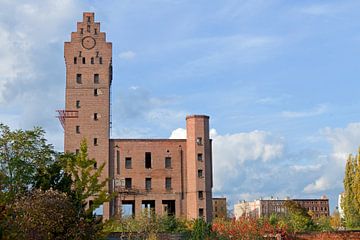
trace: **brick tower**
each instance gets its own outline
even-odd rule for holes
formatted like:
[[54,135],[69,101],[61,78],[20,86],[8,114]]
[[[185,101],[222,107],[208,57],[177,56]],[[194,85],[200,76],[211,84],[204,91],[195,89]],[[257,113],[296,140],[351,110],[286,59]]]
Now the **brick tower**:
[[191,115],[186,117],[186,122],[187,138],[186,142],[187,150],[186,148],[187,188],[186,200],[187,204],[187,218],[191,219],[200,217],[204,217],[207,221],[211,221],[212,217],[212,158],[211,141],[209,138],[209,117],[204,115]]
[[[86,13],[83,14],[83,21],[77,23],[77,31],[71,33],[71,42],[65,42],[64,49],[64,54],[66,66],[66,89],[65,110],[60,113],[65,131],[64,135],[64,148],[65,152],[77,152],[79,148],[81,140],[85,138],[87,141],[89,158],[94,158],[97,162],[94,168],[103,163],[107,164],[102,175],[102,180],[108,178],[109,149],[110,111],[110,89],[112,78],[112,43],[106,41],[106,37],[105,33],[100,31],[100,23],[94,21],[94,13]],[[104,204],[104,217],[108,218],[108,204]]]

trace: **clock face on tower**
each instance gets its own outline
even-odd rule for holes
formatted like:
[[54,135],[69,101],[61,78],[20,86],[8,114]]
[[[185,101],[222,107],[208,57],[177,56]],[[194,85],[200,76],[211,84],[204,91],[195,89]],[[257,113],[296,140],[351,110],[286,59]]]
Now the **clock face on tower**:
[[96,43],[95,39],[93,37],[87,36],[88,37],[84,37],[82,40],[82,45],[84,48],[89,50],[95,47]]

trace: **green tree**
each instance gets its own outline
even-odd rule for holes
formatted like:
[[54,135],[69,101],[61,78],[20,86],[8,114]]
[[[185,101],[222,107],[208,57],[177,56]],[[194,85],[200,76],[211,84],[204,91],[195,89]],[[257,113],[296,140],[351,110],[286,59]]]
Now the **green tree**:
[[[60,157],[61,164],[64,166],[64,172],[70,176],[72,181],[70,194],[76,204],[80,214],[87,214],[92,215],[93,211],[105,202],[109,201],[111,198],[106,189],[108,179],[99,179],[103,171],[104,171],[105,163],[101,164],[100,166],[96,166],[97,164],[94,159],[88,159],[87,144],[85,139],[83,139],[80,145],[80,149],[79,153],[75,155],[70,153],[67,153]],[[90,198],[92,203],[88,208],[84,208],[89,200]]]
[[306,209],[302,207],[297,203],[293,201],[289,200],[287,200],[284,205],[287,211],[286,219],[288,223],[290,228],[292,228],[292,231],[297,232],[299,232],[312,231],[316,229],[316,227],[311,217],[308,213]]
[[345,223],[346,227],[351,228],[356,228],[360,227],[360,147],[359,150],[359,154],[353,156],[350,154],[347,160],[345,171],[344,181],[344,193],[341,204],[344,211],[345,219]]
[[17,130],[11,131],[9,127],[3,124],[0,124],[0,176],[1,180],[0,191],[0,205],[13,201],[16,196],[30,191],[34,188],[35,182],[34,176],[40,171],[46,168],[49,164],[53,162],[55,157],[55,153],[51,144],[48,144],[44,136],[45,132],[40,128],[36,127],[32,130]]

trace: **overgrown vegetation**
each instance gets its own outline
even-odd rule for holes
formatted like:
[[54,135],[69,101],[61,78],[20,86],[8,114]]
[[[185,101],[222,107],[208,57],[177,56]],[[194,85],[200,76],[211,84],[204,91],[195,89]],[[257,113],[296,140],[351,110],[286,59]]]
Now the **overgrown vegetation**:
[[[110,199],[105,190],[106,180],[100,181],[100,175],[104,168],[104,164],[94,169],[95,160],[88,158],[86,141],[82,141],[79,154],[61,154],[54,151],[53,146],[47,143],[44,137],[44,132],[40,127],[32,130],[19,130],[11,131],[8,126],[0,124],[0,204],[1,208],[0,231],[0,239],[100,239],[103,235],[103,225],[102,220],[93,214],[93,210]],[[91,197],[93,205],[89,206],[86,201]]]

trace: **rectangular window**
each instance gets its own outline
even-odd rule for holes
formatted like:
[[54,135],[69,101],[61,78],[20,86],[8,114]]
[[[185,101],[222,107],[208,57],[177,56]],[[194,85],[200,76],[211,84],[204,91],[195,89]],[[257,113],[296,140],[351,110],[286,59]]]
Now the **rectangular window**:
[[77,154],[79,154],[79,149],[76,149],[75,152]]
[[102,64],[103,63],[102,58],[103,57],[99,57],[99,64]]
[[132,188],[132,179],[130,178],[125,178],[125,188],[130,189]]
[[204,209],[203,208],[199,208],[199,217],[204,217]]
[[117,174],[120,174],[120,151],[118,150],[116,151],[116,155],[117,169]]
[[171,163],[171,157],[165,157],[165,168],[167,169],[171,169],[172,168]]
[[85,64],[86,64],[86,60],[84,56],[82,59],[82,63]]
[[82,82],[82,75],[81,74],[77,74],[76,77],[76,83],[81,84]]
[[98,89],[96,87],[94,90],[94,96],[98,96]]
[[97,35],[97,29],[95,27],[94,32],[94,34]]
[[81,28],[80,29],[80,33],[83,34],[83,30],[85,29]]
[[203,161],[203,154],[202,153],[198,153],[197,157],[198,161]]
[[91,57],[91,64],[94,64],[94,57]]
[[97,121],[98,119],[98,113],[94,113],[94,120]]
[[97,162],[95,162],[94,165],[94,169],[97,169]]
[[132,158],[130,157],[126,157],[125,160],[125,168],[127,169],[131,169],[132,167]]
[[145,189],[148,191],[152,190],[151,189],[151,178],[146,178],[145,181]]
[[80,132],[80,126],[77,125],[76,128],[76,133],[79,134]]
[[198,197],[201,201],[203,198],[203,191],[198,191]]
[[93,139],[94,146],[97,146],[98,144],[98,139],[96,138]]
[[196,143],[199,145],[202,145],[202,138],[201,137],[197,137]]
[[149,169],[150,167],[151,169],[151,152],[145,152],[145,168]]
[[171,190],[172,188],[171,178],[166,178],[165,181],[165,186],[166,190]]
[[202,169],[198,169],[198,177],[201,178],[203,177],[203,170]]
[[94,74],[94,82],[95,84],[99,84],[99,74]]
[[77,57],[74,57],[74,64],[77,64]]
[[76,108],[80,108],[80,100],[77,100],[76,103]]

